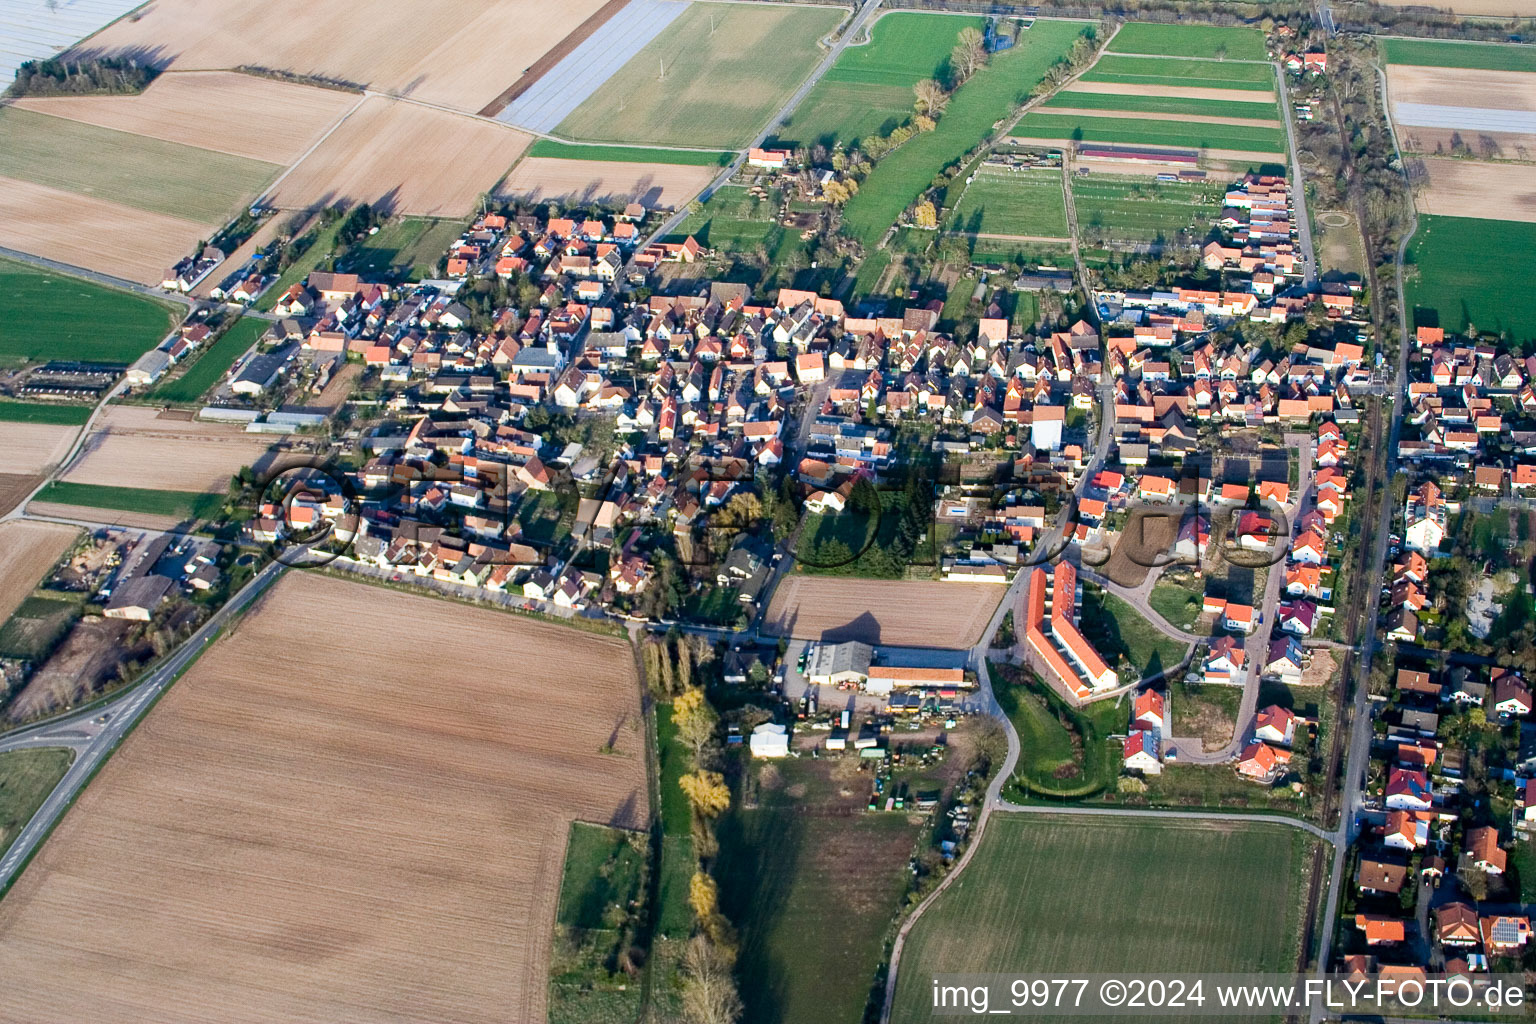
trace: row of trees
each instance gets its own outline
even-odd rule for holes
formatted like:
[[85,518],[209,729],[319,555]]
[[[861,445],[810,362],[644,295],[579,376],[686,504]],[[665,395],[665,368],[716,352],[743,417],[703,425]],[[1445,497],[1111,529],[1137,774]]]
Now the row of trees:
[[647,657],[647,666],[654,657],[664,688],[677,693],[672,702],[672,721],[690,759],[691,769],[678,780],[690,807],[690,830],[698,863],[690,879],[688,899],[696,923],[683,957],[682,1011],[688,1024],[736,1024],[744,1009],[733,974],[739,947],[737,932],[720,908],[718,883],[710,871],[719,848],[715,828],[717,820],[730,809],[732,794],[722,770],[724,758],[719,736],[720,718],[699,682],[700,671],[712,669],[713,649],[700,637],[675,636],[656,645],[665,649]]

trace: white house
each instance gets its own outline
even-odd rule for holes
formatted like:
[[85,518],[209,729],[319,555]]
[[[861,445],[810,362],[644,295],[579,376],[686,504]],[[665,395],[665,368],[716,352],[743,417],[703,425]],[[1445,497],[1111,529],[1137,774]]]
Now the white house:
[[1156,731],[1148,729],[1139,729],[1131,732],[1124,741],[1123,752],[1123,765],[1126,770],[1140,772],[1144,774],[1160,774],[1161,768],[1158,735]]

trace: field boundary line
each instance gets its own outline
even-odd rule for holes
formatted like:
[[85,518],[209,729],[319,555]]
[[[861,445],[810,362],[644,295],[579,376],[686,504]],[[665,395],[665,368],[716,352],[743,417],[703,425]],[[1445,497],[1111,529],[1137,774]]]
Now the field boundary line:
[[368,98],[366,91],[351,108],[345,113],[303,153],[277,176],[260,195],[250,202],[249,207],[253,209],[260,207],[264,200],[273,195],[284,180],[289,176],[339,129],[348,119],[352,117]]

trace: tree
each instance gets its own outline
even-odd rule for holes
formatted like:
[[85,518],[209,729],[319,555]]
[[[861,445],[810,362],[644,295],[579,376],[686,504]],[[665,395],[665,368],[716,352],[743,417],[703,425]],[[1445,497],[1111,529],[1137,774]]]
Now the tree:
[[954,73],[956,87],[967,80],[986,63],[987,53],[983,34],[975,27],[967,27],[959,32],[958,41],[951,53],[951,66]]
[[943,112],[949,101],[949,95],[940,83],[934,79],[924,79],[914,84],[913,88],[915,96],[914,106],[919,114],[935,117]]
[[690,880],[689,895],[689,903],[699,921],[708,921],[718,910],[718,888],[714,878],[702,871],[695,871]]
[[730,961],[726,954],[705,936],[699,935],[690,940],[684,956],[683,970],[684,980],[682,999],[684,1019],[690,1024],[733,1024],[740,1019],[743,1007],[732,976]]
[[730,807],[730,792],[721,774],[717,772],[698,770],[680,777],[679,784],[694,809],[701,815],[707,817],[716,817]]
[[673,701],[673,722],[678,731],[678,736],[693,754],[696,762],[704,748],[713,742],[719,717],[706,699],[702,688],[694,688],[686,691]]
[[937,229],[937,214],[934,204],[930,201],[924,200],[915,207],[913,220],[916,227],[924,229]]

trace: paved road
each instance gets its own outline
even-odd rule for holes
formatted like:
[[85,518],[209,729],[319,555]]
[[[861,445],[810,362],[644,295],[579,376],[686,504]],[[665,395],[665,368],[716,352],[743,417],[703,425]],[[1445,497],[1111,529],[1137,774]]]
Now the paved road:
[[1282,115],[1287,133],[1291,167],[1290,192],[1295,206],[1294,219],[1298,229],[1298,236],[1305,259],[1305,283],[1308,290],[1316,288],[1319,274],[1309,215],[1307,211],[1303,172],[1300,164],[1294,126],[1294,111],[1290,104],[1284,68],[1277,62],[1274,67],[1277,78]]
[[[793,112],[836,61],[846,47],[857,37],[880,5],[880,0],[865,0],[839,38],[830,48],[820,64],[773,116],[747,148],[761,147],[779,124]],[[640,252],[677,229],[689,215],[685,207],[678,210],[638,246],[635,251]],[[700,193],[707,197],[723,185],[739,170],[745,159],[744,150]]]
[[[0,741],[0,752],[23,748],[66,747],[76,752],[75,760],[57,786],[17,836],[0,864],[0,892],[5,891],[100,765],[135,726],[152,703],[203,652],[223,627],[248,607],[286,568],[276,561],[265,568],[219,610],[170,657],[116,697],[85,711],[13,733]],[[107,722],[97,721],[106,714]]]

